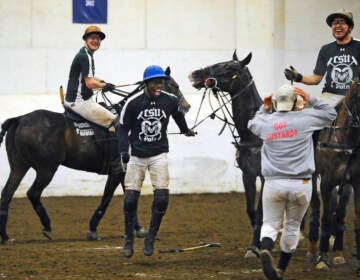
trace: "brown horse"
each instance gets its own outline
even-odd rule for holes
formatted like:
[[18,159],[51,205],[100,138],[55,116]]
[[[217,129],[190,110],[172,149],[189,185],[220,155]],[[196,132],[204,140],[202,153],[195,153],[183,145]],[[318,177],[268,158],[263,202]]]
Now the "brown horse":
[[[97,228],[110,203],[117,186],[121,183],[123,187],[124,172],[112,172],[108,165],[113,146],[109,141],[118,141],[113,135],[106,135],[106,129],[100,128],[105,136],[99,141],[93,136],[79,136],[74,128],[74,123],[62,113],[58,113],[45,110],[37,110],[27,114],[5,120],[0,133],[0,145],[6,134],[6,147],[8,159],[10,166],[10,174],[1,194],[0,211],[0,227],[1,243],[5,244],[11,241],[6,230],[10,202],[21,181],[31,167],[36,171],[36,178],[26,195],[29,199],[43,226],[42,233],[51,240],[51,221],[44,206],[41,202],[41,194],[50,182],[60,165],[79,170],[108,175],[103,195],[100,204],[89,221],[88,240],[99,240]],[[170,75],[170,68],[168,67],[165,72],[169,77],[165,83],[165,91],[174,93],[178,98],[183,111],[187,112],[190,106],[181,92],[177,83]],[[119,112],[125,100],[121,100],[114,108]],[[140,232],[141,226],[137,222],[134,228]],[[142,90],[142,83],[135,91]]]
[[[328,267],[330,263],[328,256],[330,235],[332,234],[331,223],[332,216],[331,197],[332,190],[338,185],[342,185],[347,187],[352,186],[354,193],[355,215],[355,229],[356,255],[359,265],[356,272],[360,274],[360,167],[360,156],[359,152],[360,146],[360,88],[359,79],[353,82],[342,103],[335,126],[325,129],[320,132],[318,145],[316,149],[316,166],[317,172],[321,177],[321,182],[320,186],[323,205],[323,213],[321,221],[321,232],[319,250],[318,268]],[[336,224],[335,235],[337,240],[334,245],[335,254],[334,263],[344,262],[343,257],[343,234],[345,229],[344,222],[346,211],[346,203],[337,208],[336,217],[337,226]]]

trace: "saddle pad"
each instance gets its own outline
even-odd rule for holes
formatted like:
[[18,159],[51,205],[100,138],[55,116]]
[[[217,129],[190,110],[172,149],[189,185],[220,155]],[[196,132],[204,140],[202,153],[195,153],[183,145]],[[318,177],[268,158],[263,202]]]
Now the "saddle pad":
[[93,136],[95,134],[93,129],[89,122],[79,122],[73,121],[74,128],[76,133],[80,136]]

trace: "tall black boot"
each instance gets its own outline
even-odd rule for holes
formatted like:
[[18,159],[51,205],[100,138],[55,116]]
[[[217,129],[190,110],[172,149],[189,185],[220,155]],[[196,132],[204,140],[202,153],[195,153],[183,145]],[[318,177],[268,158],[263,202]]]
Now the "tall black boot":
[[126,172],[126,165],[122,163],[120,156],[120,153],[118,147],[118,142],[117,138],[109,141],[109,156],[110,160],[109,165],[109,174],[116,175],[122,174]]
[[165,215],[168,206],[169,200],[169,189],[158,189],[154,191],[154,198],[152,206],[152,213],[149,230],[147,237],[144,240],[144,246],[143,251],[144,255],[149,256],[153,255],[154,248],[154,244],[156,236],[161,224],[163,216]]
[[263,272],[267,279],[277,280],[281,280],[282,278],[279,271],[277,270],[275,266],[273,257],[271,252],[274,246],[274,242],[271,238],[267,237],[265,237],[261,240],[261,244],[260,259],[262,264]]
[[110,162],[110,174],[121,174],[126,172],[126,163],[128,162],[123,162],[123,161],[120,156],[121,152],[128,151],[129,147],[128,137],[127,135],[128,131],[121,126],[119,122],[119,117],[114,120],[115,135],[115,139],[109,142]]
[[125,193],[124,200],[124,204],[123,209],[124,207],[125,223],[125,241],[123,249],[123,255],[128,258],[131,258],[134,252],[133,246],[134,242],[134,219],[136,215],[137,211],[138,199],[140,195],[140,191],[130,190],[126,190]]

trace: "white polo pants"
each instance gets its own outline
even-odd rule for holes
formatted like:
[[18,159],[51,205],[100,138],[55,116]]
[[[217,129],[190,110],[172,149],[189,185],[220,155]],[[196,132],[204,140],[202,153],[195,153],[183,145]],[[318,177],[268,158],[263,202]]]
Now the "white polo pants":
[[170,180],[168,168],[168,162],[167,153],[161,153],[161,154],[146,158],[140,158],[135,156],[131,156],[129,161],[127,165],[127,169],[125,177],[125,188],[141,192],[142,185],[145,178],[146,171],[148,170],[150,175],[150,179],[154,190],[159,189],[168,189]]
[[280,246],[281,250],[287,253],[291,253],[295,251],[299,241],[300,227],[302,219],[309,205],[312,193],[312,187],[311,180],[293,179],[275,179],[271,180],[267,179],[264,185],[262,201],[263,205],[263,221],[260,240],[261,240],[265,237],[271,238],[275,243],[277,237],[278,231],[283,221],[283,229],[280,242]]
[[99,104],[95,102],[92,98],[89,99],[84,101],[84,100],[80,101],[78,100],[75,102],[64,102],[64,105],[83,117],[88,120],[101,126],[108,128],[110,127],[112,123],[116,118],[116,116],[108,110]]

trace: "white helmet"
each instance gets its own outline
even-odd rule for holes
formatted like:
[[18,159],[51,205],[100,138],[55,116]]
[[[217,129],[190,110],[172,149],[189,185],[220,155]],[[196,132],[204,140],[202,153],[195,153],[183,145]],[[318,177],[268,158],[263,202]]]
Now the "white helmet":
[[281,86],[275,94],[274,101],[273,99],[274,104],[273,104],[276,111],[289,111],[293,110],[296,99],[296,95],[294,91],[294,87],[291,85],[286,84],[282,86]]

